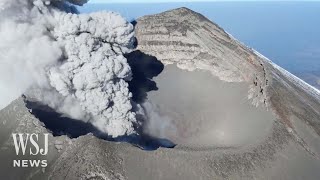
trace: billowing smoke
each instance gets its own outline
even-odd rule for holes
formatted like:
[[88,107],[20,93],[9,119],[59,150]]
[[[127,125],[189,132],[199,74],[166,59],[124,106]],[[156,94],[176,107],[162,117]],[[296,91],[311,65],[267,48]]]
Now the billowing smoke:
[[[139,114],[143,114],[146,119],[144,125],[143,129],[144,133],[150,136],[155,137],[160,139],[164,139],[169,140],[167,139],[174,140],[178,140],[175,138],[179,135],[175,134],[177,133],[177,128],[172,119],[167,116],[160,114],[156,107],[151,103],[150,102],[146,102],[142,104],[142,106],[143,112]],[[173,145],[171,144],[172,145],[167,145],[168,147]]]
[[130,100],[132,96],[128,89],[127,81],[131,80],[131,70],[123,54],[131,52],[133,45],[133,26],[118,14],[111,12],[101,12],[89,14],[81,14],[69,13],[76,11],[72,4],[81,5],[87,2],[87,0],[0,0],[0,90],[1,96],[0,108],[6,105],[23,93],[31,99],[39,101],[61,113],[72,118],[91,122],[95,126],[101,131],[115,137],[134,133],[134,126],[137,122]]

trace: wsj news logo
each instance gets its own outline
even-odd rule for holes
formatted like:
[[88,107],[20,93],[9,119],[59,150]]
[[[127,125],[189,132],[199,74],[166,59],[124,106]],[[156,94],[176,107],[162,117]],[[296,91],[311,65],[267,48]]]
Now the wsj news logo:
[[[40,142],[39,138],[40,139],[38,134],[30,134],[26,133],[26,134],[21,133],[17,134],[13,133],[15,134],[12,134],[15,148],[16,155],[22,155],[22,157],[26,156],[30,157],[34,157],[45,156],[48,154],[48,134],[43,134],[43,139],[44,143],[42,148],[39,144]],[[13,167],[43,167],[41,168],[47,167],[47,160],[29,159],[21,159],[17,160],[13,160]]]

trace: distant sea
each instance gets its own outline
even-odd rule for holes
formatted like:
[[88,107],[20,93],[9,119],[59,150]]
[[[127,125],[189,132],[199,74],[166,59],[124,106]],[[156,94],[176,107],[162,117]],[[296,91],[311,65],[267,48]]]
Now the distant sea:
[[180,7],[187,7],[204,15],[219,25],[239,40],[263,54],[277,64],[306,81],[310,84],[320,89],[320,2],[205,2],[201,3],[163,3],[157,4],[153,3],[147,4],[88,4],[83,7],[79,8],[81,13],[93,12],[103,10],[112,10],[120,13],[130,21],[135,19],[144,15],[154,14]]

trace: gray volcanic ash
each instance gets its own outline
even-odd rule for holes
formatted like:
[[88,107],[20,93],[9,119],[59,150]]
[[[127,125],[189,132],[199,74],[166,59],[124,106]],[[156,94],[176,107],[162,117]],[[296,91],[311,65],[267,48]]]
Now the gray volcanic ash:
[[133,26],[122,18],[119,14],[111,12],[103,12],[88,14],[75,14],[68,13],[76,10],[71,4],[82,5],[88,1],[72,0],[67,1],[53,0],[1,0],[0,43],[1,60],[0,73],[0,94],[6,94],[5,98],[0,101],[2,108],[24,92],[30,100],[39,101],[61,113],[72,118],[91,122],[101,131],[113,137],[134,133],[135,115],[132,111],[131,98],[127,81],[131,79],[131,70],[124,55],[132,50],[134,41]]

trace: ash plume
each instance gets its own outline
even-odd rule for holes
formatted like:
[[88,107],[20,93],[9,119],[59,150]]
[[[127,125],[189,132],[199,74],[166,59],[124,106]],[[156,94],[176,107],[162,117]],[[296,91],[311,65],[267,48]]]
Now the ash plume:
[[45,104],[66,116],[92,123],[101,131],[113,137],[134,134],[134,127],[137,122],[135,114],[132,110],[131,97],[127,81],[131,80],[132,73],[124,54],[132,52],[134,39],[133,26],[118,14],[111,12],[101,12],[89,14],[75,14],[75,8],[71,5],[84,5],[88,0],[0,0],[0,88],[0,92],[4,98],[1,98],[0,109],[22,94],[26,94],[27,98]]

